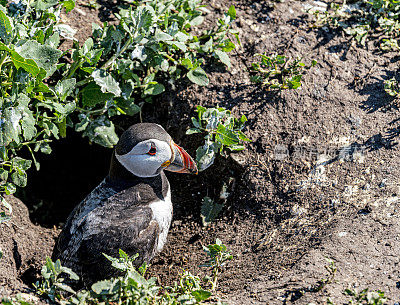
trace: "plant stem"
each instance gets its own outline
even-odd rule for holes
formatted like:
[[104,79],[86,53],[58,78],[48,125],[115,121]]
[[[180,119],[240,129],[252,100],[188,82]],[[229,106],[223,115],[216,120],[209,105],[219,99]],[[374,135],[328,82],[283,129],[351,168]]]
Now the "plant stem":
[[67,76],[64,77],[63,80],[66,79],[67,79],[71,78],[77,69],[83,64],[83,60],[81,59],[76,63],[74,63],[70,70],[70,71]]
[[30,7],[32,0],[28,0],[27,2],[27,6],[25,12],[25,14],[22,20],[22,21],[24,24],[29,14]]
[[132,42],[132,37],[129,37],[129,38],[124,45],[120,50],[119,52],[118,52],[107,61],[101,68],[102,69],[106,69],[122,54],[123,54],[130,45]]
[[[121,49],[105,63],[98,69],[106,69],[123,53],[124,53],[129,46],[132,42],[132,38],[130,37]],[[77,83],[76,82],[76,87],[78,87],[86,84],[92,81],[92,77],[89,77],[85,79]]]
[[5,51],[3,55],[0,59],[0,72],[1,74],[1,69],[4,62],[7,58],[7,56],[8,56],[6,52]]

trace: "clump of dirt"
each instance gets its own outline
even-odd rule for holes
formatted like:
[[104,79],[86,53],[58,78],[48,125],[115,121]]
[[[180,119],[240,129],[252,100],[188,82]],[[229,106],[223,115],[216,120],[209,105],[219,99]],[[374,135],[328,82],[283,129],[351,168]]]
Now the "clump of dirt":
[[3,254],[0,260],[0,295],[3,296],[13,295],[18,292],[22,292],[29,285],[37,280],[46,257],[50,257],[53,249],[55,237],[58,235],[59,229],[46,229],[39,226],[33,225],[29,218],[28,209],[20,200],[12,196],[9,196],[4,199],[11,205],[13,212],[13,216],[11,220],[1,224],[0,237],[0,248]]

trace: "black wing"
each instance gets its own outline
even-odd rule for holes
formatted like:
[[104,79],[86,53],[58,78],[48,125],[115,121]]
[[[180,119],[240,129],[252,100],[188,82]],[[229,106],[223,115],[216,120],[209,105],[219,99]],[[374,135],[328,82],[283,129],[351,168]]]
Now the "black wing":
[[[131,256],[139,253],[139,257],[135,261],[135,265],[138,266],[145,262],[149,262],[155,254],[157,246],[160,229],[158,224],[153,218],[153,211],[146,205],[139,205],[140,197],[139,193],[132,190],[127,190],[114,195],[103,202],[88,213],[83,218],[75,217],[75,222],[68,226],[71,228],[76,227],[74,232],[65,234],[69,240],[68,245],[65,251],[61,253],[60,258],[64,265],[73,269],[78,273],[85,284],[88,285],[95,281],[117,275],[116,271],[105,257],[103,253],[117,258],[119,249],[123,250]],[[75,224],[78,218],[79,225]]]
[[79,222],[79,218],[88,213],[92,210],[101,205],[101,203],[117,193],[112,188],[108,186],[105,180],[103,180],[80,204],[76,206],[72,212],[69,215],[65,224],[64,225],[62,230],[58,237],[55,245],[53,250],[52,257],[53,261],[60,258],[61,260],[63,254],[70,246],[70,242],[72,238],[71,230],[73,225]]

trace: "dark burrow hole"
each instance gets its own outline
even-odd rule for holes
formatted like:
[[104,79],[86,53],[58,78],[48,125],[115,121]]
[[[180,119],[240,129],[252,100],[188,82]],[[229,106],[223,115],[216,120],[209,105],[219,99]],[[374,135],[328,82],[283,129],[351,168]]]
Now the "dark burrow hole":
[[[38,171],[32,166],[28,173],[28,185],[24,188],[19,189],[16,195],[19,198],[26,204],[30,212],[30,217],[32,222],[47,227],[58,226],[64,222],[71,211],[92,189],[98,185],[107,174],[111,157],[112,150],[100,146],[96,144],[91,145],[87,139],[69,129],[67,138],[58,140],[51,143],[52,153],[48,155],[37,153],[36,157],[40,163],[40,170]],[[27,154],[26,158],[30,158]]]
[[28,286],[32,286],[32,283],[34,283],[40,279],[40,270],[38,270],[33,266],[31,266],[21,274],[19,278],[20,278],[20,280]]

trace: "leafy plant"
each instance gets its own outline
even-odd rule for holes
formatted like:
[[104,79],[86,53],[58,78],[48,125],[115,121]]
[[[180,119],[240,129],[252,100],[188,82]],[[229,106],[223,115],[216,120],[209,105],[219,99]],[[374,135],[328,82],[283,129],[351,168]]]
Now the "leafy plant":
[[337,268],[334,260],[327,258],[325,258],[328,264],[324,266],[326,267],[324,268],[328,271],[328,275],[327,277],[320,280],[318,284],[315,288],[314,291],[319,291],[323,289],[326,285],[333,283],[337,270]]
[[239,120],[232,116],[231,112],[222,107],[214,108],[205,108],[198,105],[196,111],[198,115],[197,118],[192,117],[192,122],[194,127],[187,130],[186,134],[205,133],[205,141],[204,145],[196,150],[196,160],[200,171],[203,171],[213,164],[217,153],[224,153],[224,147],[231,151],[239,151],[244,149],[243,142],[250,141],[242,131],[247,120],[247,119],[243,114]]
[[[43,281],[34,285],[39,294],[48,296],[52,301],[56,301],[65,304],[96,304],[100,302],[124,304],[199,304],[213,296],[211,292],[203,288],[204,282],[197,276],[192,275],[190,272],[183,271],[178,282],[175,282],[173,286],[161,287],[157,286],[157,279],[153,277],[148,279],[144,276],[148,267],[145,265],[136,270],[133,263],[137,255],[130,257],[120,249],[118,258],[116,258],[105,255],[107,259],[111,262],[112,266],[123,273],[122,276],[101,281],[94,283],[89,291],[83,290],[76,292],[63,283],[63,279],[60,275],[65,273],[75,280],[79,278],[70,269],[62,267],[58,261],[54,264],[49,258],[42,270]],[[217,239],[217,244],[206,247],[211,258],[209,266],[218,271],[213,271],[213,283],[215,287],[218,273],[227,260],[232,258],[228,258],[226,247]],[[71,293],[68,297],[61,295],[60,291],[65,291]]]
[[369,38],[377,37],[381,38],[379,45],[382,50],[386,51],[398,49],[398,42],[400,26],[399,20],[400,10],[400,2],[392,0],[357,0],[348,5],[345,0],[342,5],[334,3],[330,3],[330,9],[324,12],[316,11],[313,13],[315,17],[314,27],[327,26],[334,28],[342,29],[347,35],[353,36],[358,43],[364,46]]
[[348,304],[361,305],[361,304],[374,305],[381,305],[385,304],[387,299],[385,297],[383,292],[379,290],[377,291],[371,291],[370,292],[368,288],[366,289],[365,289],[360,292],[358,292],[354,290],[346,289],[344,293],[344,294],[352,297]]
[[397,99],[399,99],[400,97],[400,87],[399,82],[394,78],[390,78],[392,79],[386,80],[384,82],[384,90],[391,96]]
[[117,26],[105,24],[103,28],[93,24],[93,35],[80,47],[76,44],[72,57],[73,63],[64,70],[64,79],[76,78],[76,87],[80,89],[74,94],[77,101],[78,121],[75,125],[75,130],[81,132],[93,142],[108,147],[115,145],[118,139],[112,120],[116,115],[133,115],[141,111],[141,107],[145,101],[151,102],[154,97],[164,92],[167,85],[173,87],[176,81],[186,76],[191,81],[199,85],[208,85],[209,81],[206,73],[201,66],[205,63],[207,56],[219,60],[229,67],[231,61],[226,53],[234,49],[235,45],[229,36],[238,34],[229,28],[236,17],[236,9],[232,6],[214,29],[209,30],[201,36],[192,35],[192,29],[203,22],[200,0],[180,0],[170,1],[149,0],[134,3],[130,8],[121,10],[118,15],[120,21]]
[[[387,303],[387,300],[384,295],[384,292],[380,291],[381,290],[375,291],[371,291],[367,288],[358,293],[356,290],[346,289],[344,292],[344,294],[351,297],[351,299],[347,302],[343,304],[350,305],[382,305]],[[333,305],[335,305],[329,297],[326,304]]]
[[34,286],[36,290],[39,295],[45,295],[53,301],[59,300],[63,299],[62,292],[75,293],[75,291],[68,285],[64,282],[65,278],[61,275],[67,275],[69,279],[74,280],[79,280],[79,276],[70,269],[66,267],[61,266],[60,260],[58,260],[54,263],[50,258],[46,258],[46,264],[42,267],[41,274],[44,279],[40,282],[35,282]]
[[[0,182],[1,210],[0,222],[8,219],[5,210],[12,212],[2,195],[9,195],[14,193],[17,187],[24,187],[28,181],[26,171],[31,167],[32,161],[24,159],[17,155],[20,150],[25,150],[31,154],[34,165],[39,170],[39,163],[35,160],[34,152],[51,153],[49,142],[53,139],[65,136],[65,126],[67,117],[75,108],[75,102],[60,98],[68,95],[61,82],[50,85],[49,79],[57,69],[63,65],[58,63],[62,53],[57,48],[64,30],[57,23],[61,9],[70,10],[74,5],[74,1],[64,1],[56,7],[57,2],[28,1],[10,2],[6,7],[0,5],[0,79],[1,85],[0,92]],[[4,6],[8,1],[0,1]]]
[[227,249],[227,247],[218,239],[216,239],[216,243],[207,246],[203,246],[204,251],[206,252],[209,257],[209,261],[202,266],[210,268],[212,272],[212,276],[209,280],[212,286],[210,290],[215,291],[217,284],[218,277],[221,272],[223,267],[227,264],[227,262],[233,259],[233,257]]
[[301,57],[293,60],[283,55],[276,54],[269,56],[265,54],[257,54],[254,56],[259,56],[261,61],[252,63],[252,71],[256,74],[251,77],[251,82],[260,83],[269,90],[277,89],[281,90],[288,89],[296,89],[301,86],[302,78],[306,70],[316,65],[317,63],[314,59],[309,66],[307,66],[301,62]]

